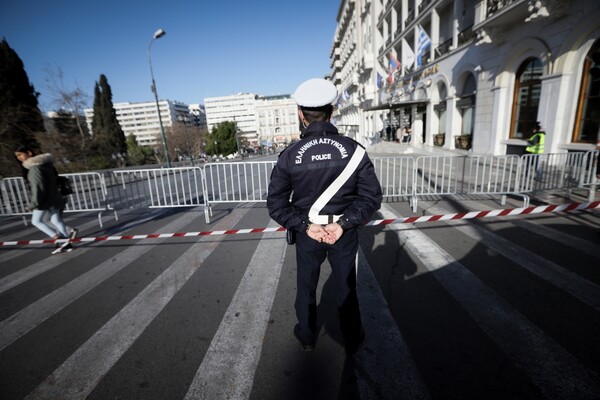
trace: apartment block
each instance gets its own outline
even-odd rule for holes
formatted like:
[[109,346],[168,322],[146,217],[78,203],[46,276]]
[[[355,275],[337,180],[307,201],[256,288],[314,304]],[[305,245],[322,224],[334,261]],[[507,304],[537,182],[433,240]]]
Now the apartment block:
[[206,115],[208,131],[210,132],[216,124],[227,121],[233,121],[236,123],[244,142],[254,146],[258,146],[258,141],[256,114],[256,99],[257,95],[250,93],[240,93],[235,95],[205,98],[204,103]]
[[[126,102],[112,104],[116,112],[117,119],[126,137],[133,134],[140,145],[149,146],[156,146],[161,145],[162,141],[159,115],[157,109],[156,102],[138,102],[134,103]],[[194,119],[191,111],[187,104],[181,102],[166,100],[159,101],[160,116],[165,132],[173,126],[173,124],[180,122],[191,123]],[[92,107],[84,110],[88,127],[93,135],[92,125],[93,113]],[[196,112],[200,112],[198,108]]]
[[209,131],[218,123],[226,121],[234,121],[237,125],[244,142],[251,147],[271,147],[275,145],[286,145],[299,138],[300,133],[297,112],[297,106],[290,95],[263,96],[247,93],[241,93],[228,96],[214,97],[204,99],[207,123]]
[[262,146],[267,147],[280,146],[278,147],[286,146],[292,142],[299,139],[300,132],[299,129],[298,108],[296,102],[292,99],[290,95],[281,95],[279,96],[272,96],[258,97],[256,104],[257,123],[258,131]]

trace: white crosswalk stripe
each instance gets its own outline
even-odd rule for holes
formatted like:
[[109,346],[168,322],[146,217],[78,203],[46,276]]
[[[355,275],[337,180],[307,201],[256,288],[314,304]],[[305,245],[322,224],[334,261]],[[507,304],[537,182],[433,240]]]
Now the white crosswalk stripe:
[[[254,371],[258,363],[276,289],[278,284],[281,268],[287,245],[280,235],[266,234],[258,246],[245,274],[204,359],[185,398],[186,400],[207,399],[226,399],[239,400],[248,398],[253,382]],[[273,221],[270,226],[277,227]],[[277,238],[279,240],[267,240]]]
[[[455,227],[456,229],[477,241],[513,260],[519,265],[531,272],[552,283],[563,290],[600,311],[600,286],[580,277],[533,252],[525,249],[482,228],[476,226],[463,224]],[[435,213],[443,213],[448,211],[439,207],[433,206],[428,209]],[[452,224],[457,221],[448,223]]]

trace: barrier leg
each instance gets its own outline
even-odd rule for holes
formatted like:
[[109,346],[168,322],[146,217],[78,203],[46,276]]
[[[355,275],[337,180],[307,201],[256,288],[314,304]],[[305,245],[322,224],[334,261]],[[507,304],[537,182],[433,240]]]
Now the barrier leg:
[[414,214],[415,213],[417,212],[417,206],[418,200],[416,196],[412,196],[409,201],[409,203]]
[[211,207],[207,204],[205,204],[204,211],[205,219],[205,221],[208,225],[210,222],[210,218],[212,215],[212,211]]

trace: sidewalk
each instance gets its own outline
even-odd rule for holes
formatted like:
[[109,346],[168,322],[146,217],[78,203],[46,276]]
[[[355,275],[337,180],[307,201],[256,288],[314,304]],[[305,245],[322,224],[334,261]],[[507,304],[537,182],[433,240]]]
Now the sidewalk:
[[380,157],[401,156],[408,155],[417,157],[418,156],[436,155],[445,156],[459,156],[466,155],[468,151],[460,150],[449,150],[441,147],[422,144],[406,143],[400,143],[389,141],[381,141],[366,148],[367,151],[370,156]]

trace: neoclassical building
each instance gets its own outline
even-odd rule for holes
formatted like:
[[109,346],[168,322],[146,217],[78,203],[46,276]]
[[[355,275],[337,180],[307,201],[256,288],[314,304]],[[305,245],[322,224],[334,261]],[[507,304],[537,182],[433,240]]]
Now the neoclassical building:
[[447,149],[470,149],[477,154],[522,154],[535,123],[539,121],[547,134],[546,152],[594,150],[600,128],[600,1],[575,0],[342,0],[337,17],[338,22],[331,54],[332,78],[340,93],[335,118],[340,130],[366,144],[388,126],[397,127],[411,126],[415,142]]

